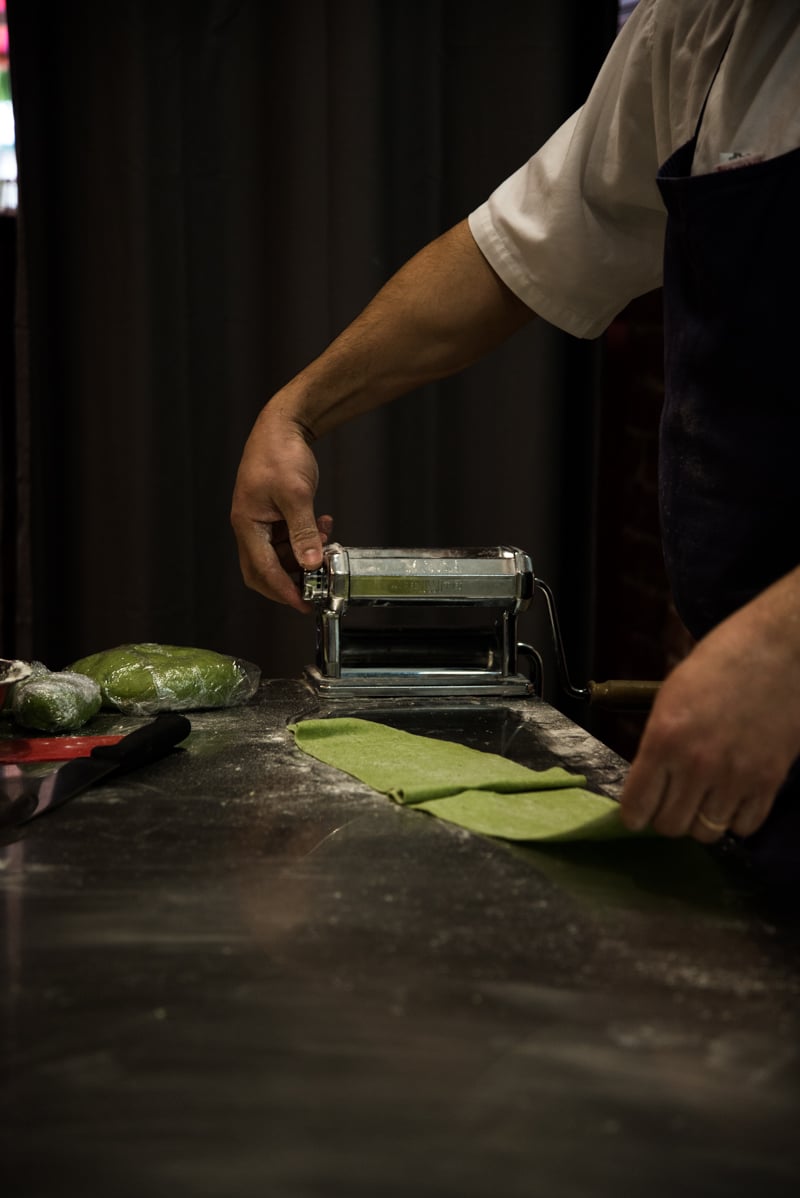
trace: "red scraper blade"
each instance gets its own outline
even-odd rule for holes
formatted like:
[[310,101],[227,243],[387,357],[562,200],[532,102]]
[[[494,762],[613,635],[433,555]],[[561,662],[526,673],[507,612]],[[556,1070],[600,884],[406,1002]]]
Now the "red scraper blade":
[[95,747],[115,745],[122,739],[122,734],[116,735],[38,737],[16,737],[0,739],[0,763],[21,764],[28,762],[42,762],[59,761],[88,756]]

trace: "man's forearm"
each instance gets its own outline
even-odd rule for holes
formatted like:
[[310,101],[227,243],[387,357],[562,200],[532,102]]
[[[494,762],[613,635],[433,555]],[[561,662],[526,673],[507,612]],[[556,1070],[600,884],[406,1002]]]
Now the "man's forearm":
[[290,576],[297,564],[315,569],[322,559],[322,547],[331,530],[331,517],[317,517],[313,508],[319,469],[308,443],[350,419],[433,380],[455,373],[490,351],[531,319],[532,313],[500,280],[475,244],[465,221],[426,247],[391,279],[359,317],[311,364],[274,395],[259,414],[244,449],[232,500],[231,519],[237,538],[243,576],[247,584],[267,596],[303,610],[307,608]]
[[354,322],[312,363],[274,396],[269,406],[274,412],[298,421],[313,439],[358,415],[413,389],[461,370],[484,355],[532,319],[533,313],[499,279],[476,245],[464,221],[427,246],[394,275]]

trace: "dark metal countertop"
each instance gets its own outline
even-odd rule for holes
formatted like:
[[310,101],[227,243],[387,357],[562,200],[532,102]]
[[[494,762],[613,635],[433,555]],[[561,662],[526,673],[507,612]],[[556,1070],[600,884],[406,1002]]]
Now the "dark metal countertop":
[[[799,931],[796,918],[765,906],[736,861],[683,841],[530,849],[480,837],[404,808],[296,751],[285,725],[294,718],[327,713],[300,681],[273,681],[245,709],[191,714],[193,733],[184,750],[142,772],[85,794],[0,849],[0,908],[3,912],[2,1193],[10,1198],[107,1198],[407,1198],[725,1196],[754,1190],[762,1198],[797,1192]],[[624,773],[624,762],[540,700],[420,705],[374,702],[335,708],[512,755],[536,768],[559,761],[613,796]],[[136,723],[103,717],[98,732]]]

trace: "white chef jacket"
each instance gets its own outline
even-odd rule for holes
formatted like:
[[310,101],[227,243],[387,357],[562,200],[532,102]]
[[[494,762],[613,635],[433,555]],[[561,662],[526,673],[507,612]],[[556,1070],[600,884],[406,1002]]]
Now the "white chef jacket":
[[502,184],[468,219],[472,234],[485,257],[510,289],[541,317],[579,337],[597,337],[631,299],[661,285],[666,215],[655,179],[660,165],[692,136],[708,95],[692,173],[701,173],[774,156],[800,146],[800,0],[641,0],[619,33],[583,107],[570,118],[525,165]]

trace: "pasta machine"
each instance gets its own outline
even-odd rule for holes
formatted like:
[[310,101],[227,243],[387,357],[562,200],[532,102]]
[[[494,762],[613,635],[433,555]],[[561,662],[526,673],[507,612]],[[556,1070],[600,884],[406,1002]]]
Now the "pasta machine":
[[456,696],[461,695],[522,696],[541,693],[541,657],[533,647],[517,640],[517,616],[529,608],[538,590],[547,604],[561,686],[572,696],[609,706],[647,706],[657,684],[630,682],[589,683],[584,689],[570,683],[553,595],[546,583],[535,578],[530,555],[515,547],[422,549],[354,548],[335,543],[324,547],[322,567],[303,573],[303,596],[316,610],[316,663],[306,671],[315,687],[332,697]]

